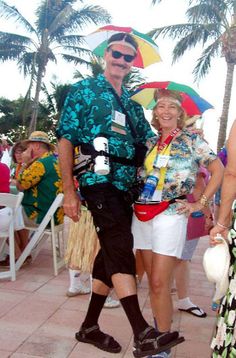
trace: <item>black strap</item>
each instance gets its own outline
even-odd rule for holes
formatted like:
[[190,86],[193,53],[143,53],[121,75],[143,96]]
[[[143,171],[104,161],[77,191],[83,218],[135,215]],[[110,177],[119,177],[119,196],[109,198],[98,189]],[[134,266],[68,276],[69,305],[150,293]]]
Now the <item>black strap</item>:
[[186,195],[182,195],[182,196],[177,197],[170,200],[169,203],[171,204],[176,202],[176,199],[181,200],[182,200],[186,199]]
[[135,139],[139,136],[138,135],[137,131],[131,119],[129,114],[124,106],[124,105],[121,100],[119,96],[113,87],[111,87],[111,89],[117,101],[122,109],[123,112],[126,116],[127,121],[129,125],[133,138]]

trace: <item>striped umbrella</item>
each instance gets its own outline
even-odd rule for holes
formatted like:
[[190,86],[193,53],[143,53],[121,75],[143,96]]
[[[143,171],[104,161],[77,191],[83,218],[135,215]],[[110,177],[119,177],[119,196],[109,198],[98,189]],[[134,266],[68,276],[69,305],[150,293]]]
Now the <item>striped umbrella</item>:
[[186,85],[177,83],[170,81],[166,81],[162,82],[153,82],[147,83],[138,87],[132,95],[131,98],[132,99],[140,104],[147,109],[152,109],[157,104],[154,98],[154,94],[157,89],[163,90],[161,89],[176,91],[180,94],[182,98],[182,102],[181,104],[184,109],[189,116],[200,115],[207,110],[213,108],[211,104],[201,97],[199,96],[197,92],[190,87]]
[[121,32],[128,33],[133,36],[138,44],[138,51],[133,66],[140,68],[145,68],[150,65],[157,62],[162,61],[159,53],[159,49],[157,45],[150,37],[145,34],[139,32],[130,27],[122,27],[111,25],[106,26],[102,27],[85,37],[85,39],[93,53],[98,56],[103,57],[107,44],[108,39],[113,35]]

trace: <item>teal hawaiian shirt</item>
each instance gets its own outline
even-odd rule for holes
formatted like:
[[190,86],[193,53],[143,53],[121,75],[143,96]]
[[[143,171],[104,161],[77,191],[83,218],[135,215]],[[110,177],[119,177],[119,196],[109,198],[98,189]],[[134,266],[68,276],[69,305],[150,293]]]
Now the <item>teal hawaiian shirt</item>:
[[[126,119],[124,131],[118,131],[113,129],[112,122],[114,111],[122,113],[122,109],[114,95],[111,84],[107,81],[104,75],[97,75],[99,77],[86,79],[73,85],[71,90],[65,102],[64,107],[56,133],[58,138],[62,137],[67,139],[75,146],[84,143],[93,143],[93,139],[100,134],[108,138],[109,150],[110,154],[122,158],[133,159],[134,155],[134,139]],[[96,174],[92,171],[88,171],[80,177],[80,186],[94,185],[94,184],[110,182],[119,189],[126,191],[136,179],[136,171],[135,166],[125,165],[112,161],[110,164],[110,173],[107,175],[100,175]],[[122,94],[120,98],[134,125],[138,135],[137,139],[144,145],[148,139],[154,135],[148,122],[145,118],[143,110],[141,106],[130,99],[130,95],[127,89],[122,86]]]

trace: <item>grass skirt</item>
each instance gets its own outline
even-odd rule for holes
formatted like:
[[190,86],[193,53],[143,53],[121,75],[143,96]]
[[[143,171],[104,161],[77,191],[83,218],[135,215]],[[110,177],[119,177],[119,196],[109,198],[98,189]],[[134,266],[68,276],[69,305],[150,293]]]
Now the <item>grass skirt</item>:
[[70,220],[69,232],[66,251],[65,256],[65,262],[70,269],[79,270],[82,272],[91,272],[92,270],[94,259],[99,249],[99,242],[97,236],[96,230],[94,225],[92,216],[90,212],[84,205],[81,209],[81,216],[79,222],[74,222]]

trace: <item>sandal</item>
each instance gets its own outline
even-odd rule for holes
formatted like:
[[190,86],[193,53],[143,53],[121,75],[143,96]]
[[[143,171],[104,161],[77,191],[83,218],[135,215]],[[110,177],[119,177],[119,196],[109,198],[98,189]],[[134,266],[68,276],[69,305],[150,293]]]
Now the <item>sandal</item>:
[[[89,328],[83,328],[81,325],[80,331],[75,334],[75,338],[80,342],[87,343],[91,344],[104,351],[112,353],[118,353],[121,351],[121,347],[119,343],[115,341],[113,337],[101,331],[98,325],[95,325]],[[95,333],[95,334],[91,335],[90,333]],[[96,338],[96,333],[97,333],[98,338],[97,336]]]
[[[149,326],[139,335],[138,340],[136,337],[134,340],[133,354],[135,358],[138,358],[155,355],[156,354],[167,350],[181,343],[185,340],[184,337],[179,337],[179,333],[177,331],[171,332],[166,332],[157,336],[157,332],[153,327]],[[147,337],[151,336],[150,338]]]
[[187,309],[180,309],[180,308],[177,310],[188,313],[196,317],[203,318],[207,317],[207,314],[201,309],[197,306],[193,306]]

